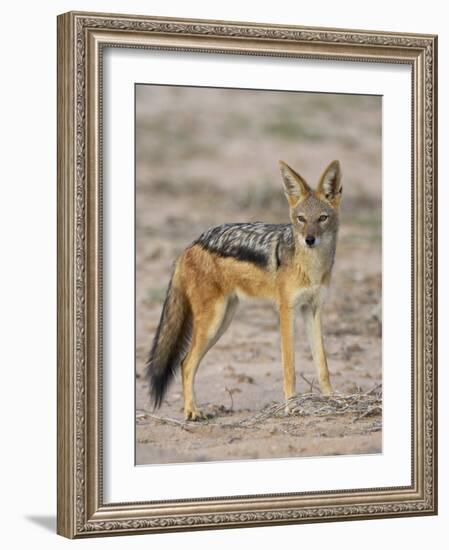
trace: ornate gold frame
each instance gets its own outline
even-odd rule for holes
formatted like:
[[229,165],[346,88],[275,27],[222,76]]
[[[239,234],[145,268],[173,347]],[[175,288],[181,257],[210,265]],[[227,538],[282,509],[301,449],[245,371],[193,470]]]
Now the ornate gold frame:
[[[58,17],[58,518],[58,534],[73,538],[102,535],[221,528],[433,514],[437,512],[436,366],[437,326],[436,149],[437,37],[427,35],[296,27],[245,23],[70,12]],[[101,73],[102,47],[107,46],[275,56],[305,57],[332,60],[370,61],[409,64],[412,69],[413,176],[412,225],[412,276],[413,280],[412,313],[412,485],[405,487],[311,493],[249,496],[135,503],[104,504],[102,497],[102,412],[101,290],[102,286],[101,255],[102,208],[101,197]]]

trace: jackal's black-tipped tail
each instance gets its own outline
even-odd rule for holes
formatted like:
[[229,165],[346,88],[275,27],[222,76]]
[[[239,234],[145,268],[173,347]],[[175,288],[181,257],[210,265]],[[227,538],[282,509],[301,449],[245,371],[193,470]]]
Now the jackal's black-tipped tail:
[[191,315],[189,306],[183,291],[174,284],[172,279],[168,288],[159,323],[152,345],[145,371],[145,376],[148,381],[151,399],[155,408],[159,408],[169,385],[186,352],[191,336]]

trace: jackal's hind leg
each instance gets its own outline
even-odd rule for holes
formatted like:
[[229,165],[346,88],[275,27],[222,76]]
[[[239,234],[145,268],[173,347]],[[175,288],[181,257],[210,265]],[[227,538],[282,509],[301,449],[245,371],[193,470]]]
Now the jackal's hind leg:
[[196,404],[194,388],[194,381],[196,372],[202,359],[218,340],[228,327],[231,321],[237,305],[237,300],[233,298],[217,300],[212,305],[210,302],[200,311],[193,315],[193,333],[191,346],[189,351],[181,365],[182,369],[182,377],[184,397],[184,412],[186,420],[195,420],[204,419],[205,415],[199,410]]

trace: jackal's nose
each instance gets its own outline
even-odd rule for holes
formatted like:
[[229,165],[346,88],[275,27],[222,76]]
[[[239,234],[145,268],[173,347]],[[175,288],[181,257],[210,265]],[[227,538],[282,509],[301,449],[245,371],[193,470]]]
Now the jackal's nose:
[[315,237],[312,235],[307,235],[305,239],[306,244],[310,247],[314,245],[315,241]]

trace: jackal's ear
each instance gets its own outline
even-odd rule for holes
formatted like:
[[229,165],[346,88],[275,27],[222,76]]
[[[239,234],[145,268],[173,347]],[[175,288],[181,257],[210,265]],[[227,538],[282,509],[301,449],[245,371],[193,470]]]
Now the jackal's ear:
[[338,206],[341,198],[342,189],[341,182],[341,170],[339,161],[333,160],[324,171],[320,179],[317,189],[317,194],[322,198],[328,201],[334,206]]
[[295,206],[298,202],[302,200],[311,193],[311,189],[302,177],[291,168],[283,161],[278,161],[283,179],[284,188],[286,196],[291,207]]

